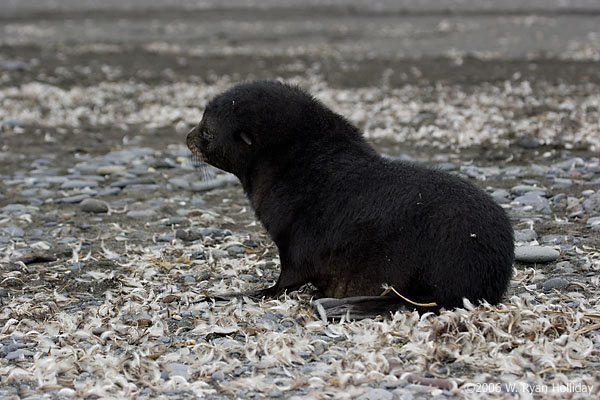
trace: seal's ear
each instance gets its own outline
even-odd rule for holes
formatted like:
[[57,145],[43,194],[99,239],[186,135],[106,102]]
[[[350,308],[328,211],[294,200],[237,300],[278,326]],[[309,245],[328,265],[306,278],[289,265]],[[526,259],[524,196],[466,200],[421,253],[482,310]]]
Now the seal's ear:
[[247,133],[243,131],[239,131],[241,132],[237,132],[237,135],[239,139],[240,139],[249,146],[253,145],[252,144],[252,140],[251,136]]

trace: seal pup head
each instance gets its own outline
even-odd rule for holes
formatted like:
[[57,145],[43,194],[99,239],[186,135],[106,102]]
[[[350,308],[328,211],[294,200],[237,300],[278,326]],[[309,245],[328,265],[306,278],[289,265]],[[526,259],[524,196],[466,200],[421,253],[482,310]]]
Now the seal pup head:
[[214,98],[206,107],[201,122],[188,133],[186,141],[189,149],[204,161],[216,167],[241,177],[258,159],[291,154],[292,148],[298,148],[326,132],[328,118],[322,118],[326,114],[330,114],[334,118],[339,117],[298,87],[275,81],[256,81],[237,85]]

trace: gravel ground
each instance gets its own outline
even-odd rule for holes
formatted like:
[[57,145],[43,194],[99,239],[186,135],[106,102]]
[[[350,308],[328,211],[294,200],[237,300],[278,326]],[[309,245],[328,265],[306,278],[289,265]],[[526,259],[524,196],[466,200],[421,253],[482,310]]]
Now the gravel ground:
[[[256,10],[230,0],[224,9],[205,3],[176,2],[170,8],[132,1],[106,2],[101,10],[93,10],[94,1],[50,9],[35,1],[1,2],[7,11],[0,21],[0,399],[122,398],[207,399],[322,398],[396,399],[515,398],[589,398],[600,394],[600,40],[598,9],[593,2],[554,3],[541,13],[535,0],[509,8],[459,8],[450,14],[427,3],[404,2],[401,11],[384,1],[361,10],[333,0],[322,8],[274,6]],[[275,77],[297,83],[358,125],[382,154],[459,173],[489,192],[511,215],[517,242],[514,277],[503,304],[444,311],[440,316],[403,311],[386,318],[357,321],[325,321],[313,306],[311,287],[273,301],[205,301],[207,296],[272,285],[280,267],[276,249],[256,219],[235,178],[209,168],[194,168],[184,142],[185,131],[199,120],[208,99],[240,80]]]

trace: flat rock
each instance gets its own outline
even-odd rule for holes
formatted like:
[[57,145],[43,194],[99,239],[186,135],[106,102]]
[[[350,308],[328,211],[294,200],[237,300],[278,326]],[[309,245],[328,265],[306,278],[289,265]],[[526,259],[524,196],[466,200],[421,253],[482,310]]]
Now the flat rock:
[[546,291],[554,289],[560,290],[565,288],[569,285],[569,281],[563,278],[551,278],[542,284],[542,289]]
[[21,238],[23,237],[25,233],[23,229],[17,226],[14,225],[3,228],[3,231],[7,234],[12,237],[17,237]]
[[537,239],[538,235],[537,234],[534,230],[530,229],[524,229],[522,230],[516,230],[514,231],[514,235],[515,241],[522,242],[528,242],[532,240]]
[[149,218],[155,215],[156,213],[154,210],[150,209],[146,210],[134,210],[127,212],[127,216],[131,218],[137,218],[141,219],[145,218]]
[[490,192],[491,197],[497,202],[501,204],[505,204],[510,202],[510,194],[507,190],[503,189],[492,189],[494,190]]
[[169,376],[180,376],[186,379],[190,378],[189,377],[188,366],[182,363],[174,362],[166,364],[166,371],[168,372]]
[[78,195],[71,196],[60,198],[55,200],[56,203],[63,203],[72,204],[79,203],[88,198],[92,196],[89,194],[80,194]]
[[540,246],[522,246],[515,249],[515,260],[517,261],[529,263],[539,263],[550,262],[555,260],[559,258],[560,253],[552,247]]
[[600,216],[596,217],[593,217],[588,219],[586,223],[588,227],[594,230],[600,230]]
[[95,187],[99,184],[95,181],[91,180],[68,180],[61,184],[61,189],[65,190],[74,189],[80,189],[88,187]]
[[517,185],[509,189],[511,193],[516,196],[520,196],[524,195],[529,192],[541,192],[545,193],[546,189],[546,188],[542,186],[526,185]]
[[514,199],[514,201],[520,204],[525,206],[529,206],[533,207],[536,211],[547,214],[551,213],[548,199],[544,197],[542,192],[530,191],[521,196]]
[[128,167],[121,165],[104,165],[106,166],[101,166],[96,169],[96,173],[100,174],[101,175],[109,175],[117,173],[126,171]]
[[391,400],[395,397],[394,396],[391,392],[384,389],[376,388],[374,388],[363,394],[356,399],[359,400]]
[[600,191],[599,191],[592,195],[583,202],[583,206],[587,212],[591,213],[594,212],[600,212]]

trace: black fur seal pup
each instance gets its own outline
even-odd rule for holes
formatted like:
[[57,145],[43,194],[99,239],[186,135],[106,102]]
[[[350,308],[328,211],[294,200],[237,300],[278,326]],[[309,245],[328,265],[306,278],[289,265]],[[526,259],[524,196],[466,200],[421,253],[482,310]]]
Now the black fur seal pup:
[[259,81],[240,84],[221,94],[208,103],[200,124],[187,134],[187,145],[192,152],[211,165],[234,174],[239,178],[255,212],[277,246],[280,254],[281,272],[275,285],[259,293],[268,297],[294,290],[310,281],[325,297],[338,299],[359,296],[348,301],[369,315],[381,311],[397,309],[408,304],[398,296],[373,298],[363,296],[379,296],[387,284],[403,296],[417,303],[436,303],[435,309],[462,306],[465,297],[475,304],[484,300],[494,305],[501,300],[511,277],[514,250],[513,229],[503,209],[484,192],[469,182],[451,174],[381,157],[366,141],[356,127],[299,88],[275,81]]

